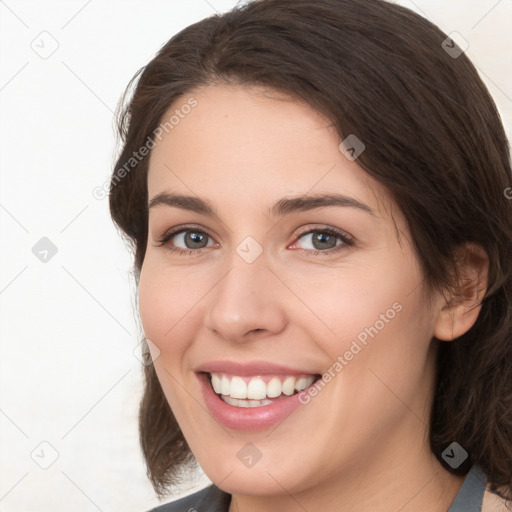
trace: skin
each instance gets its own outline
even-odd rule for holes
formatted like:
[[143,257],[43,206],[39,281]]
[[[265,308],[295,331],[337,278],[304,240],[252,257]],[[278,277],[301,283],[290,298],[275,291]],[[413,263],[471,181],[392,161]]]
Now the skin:
[[[468,258],[465,299],[447,305],[441,293],[426,289],[421,269],[412,247],[406,221],[383,187],[337,149],[341,139],[327,119],[303,102],[257,87],[213,85],[175,101],[169,114],[193,96],[198,105],[158,143],[151,153],[148,181],[148,198],[167,192],[197,196],[209,202],[218,214],[214,217],[162,204],[150,209],[147,251],[140,275],[139,302],[144,332],[153,345],[155,368],[165,394],[192,451],[210,480],[233,495],[229,512],[360,511],[447,511],[463,480],[444,470],[428,447],[428,421],[434,378],[436,348],[432,336],[449,341],[472,327],[480,308],[475,306],[486,258]],[[231,430],[219,425],[207,411],[195,372],[199,365],[213,360],[270,361],[320,374],[328,370],[365,328],[371,326],[396,302],[403,308],[307,405],[301,406],[276,427],[254,432]],[[352,207],[331,206],[271,217],[268,208],[284,197],[326,194],[336,191],[368,206],[373,213]],[[182,235],[159,247],[159,241],[168,230],[185,224],[209,235],[207,247],[192,255],[170,251],[172,247],[187,249]],[[311,235],[300,234],[329,227],[349,233],[353,244],[315,252]],[[254,238],[264,251],[253,263],[247,263],[235,250],[248,235]],[[247,442],[254,443],[263,456],[252,468],[245,467],[236,454]]]

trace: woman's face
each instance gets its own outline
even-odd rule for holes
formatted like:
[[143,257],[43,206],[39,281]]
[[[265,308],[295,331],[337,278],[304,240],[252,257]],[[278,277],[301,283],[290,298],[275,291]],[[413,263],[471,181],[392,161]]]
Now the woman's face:
[[434,380],[435,349],[431,343],[436,316],[424,288],[421,269],[411,247],[407,223],[383,188],[357,165],[356,154],[339,150],[341,140],[328,120],[306,104],[255,88],[215,85],[175,102],[166,120],[178,109],[180,114],[152,151],[148,178],[149,230],[147,249],[140,277],[140,311],[145,333],[153,349],[155,369],[169,403],[189,445],[208,477],[228,492],[265,495],[296,493],[365,471],[385,471],[391,463],[407,465],[426,448],[429,399]]

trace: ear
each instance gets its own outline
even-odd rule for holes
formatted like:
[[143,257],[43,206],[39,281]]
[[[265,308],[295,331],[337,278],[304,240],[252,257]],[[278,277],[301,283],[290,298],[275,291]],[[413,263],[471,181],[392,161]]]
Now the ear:
[[487,290],[489,261],[487,254],[478,244],[466,243],[455,251],[455,258],[457,269],[455,275],[455,289],[448,290],[441,296],[439,312],[435,323],[434,336],[440,340],[451,341],[463,335],[474,325],[481,310],[481,303]]

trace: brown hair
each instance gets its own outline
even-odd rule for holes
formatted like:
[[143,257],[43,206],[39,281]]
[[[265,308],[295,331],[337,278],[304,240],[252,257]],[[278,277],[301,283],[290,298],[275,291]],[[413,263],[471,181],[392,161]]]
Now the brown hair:
[[[306,101],[333,122],[342,139],[354,133],[367,147],[357,160],[360,166],[389,190],[408,221],[418,259],[422,265],[426,282],[433,287],[447,285],[454,260],[454,248],[471,241],[485,249],[489,258],[489,283],[476,324],[456,341],[439,345],[436,386],[431,414],[430,447],[446,469],[464,475],[472,464],[478,464],[495,488],[512,484],[512,205],[503,192],[512,184],[509,147],[496,106],[467,56],[447,51],[453,44],[443,44],[447,36],[434,25],[406,8],[379,0],[257,0],[189,26],[170,39],[151,62],[136,74],[124,96],[136,84],[118,122],[123,146],[114,168],[119,169],[152,137],[171,105],[199,88],[217,82],[266,86]],[[140,409],[140,437],[149,477],[160,495],[175,481],[183,464],[194,460],[163,393],[152,365],[145,365],[145,390]],[[116,170],[111,178],[110,205],[112,218],[133,245],[137,280],[144,258],[147,239],[147,186],[148,158],[142,158],[120,179]],[[446,465],[440,454],[454,440],[470,454],[467,462],[455,470]]]

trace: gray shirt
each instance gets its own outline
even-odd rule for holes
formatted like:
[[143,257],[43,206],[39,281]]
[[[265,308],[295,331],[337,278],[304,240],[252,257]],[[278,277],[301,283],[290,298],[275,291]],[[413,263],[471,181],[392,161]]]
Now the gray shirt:
[[[214,485],[212,485],[204,489],[172,503],[161,506],[154,509],[149,512],[228,512],[231,496]],[[459,491],[447,512],[481,512],[482,506],[487,480],[484,474],[477,466],[474,466],[467,475]]]

